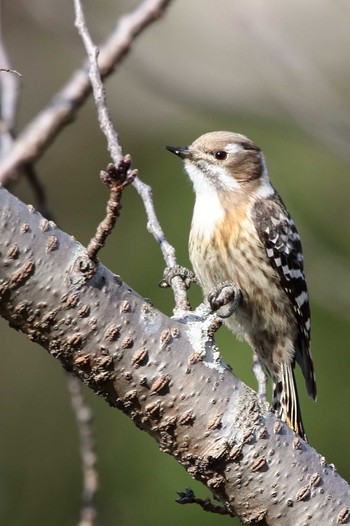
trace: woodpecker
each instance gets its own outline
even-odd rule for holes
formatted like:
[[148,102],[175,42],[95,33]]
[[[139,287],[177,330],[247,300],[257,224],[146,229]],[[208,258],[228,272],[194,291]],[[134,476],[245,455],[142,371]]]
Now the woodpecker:
[[223,321],[238,338],[245,340],[259,357],[261,363],[273,381],[273,399],[272,406],[278,417],[294,430],[298,435],[307,440],[302,421],[294,372],[295,362],[301,367],[309,396],[316,401],[316,385],[310,347],[310,309],[308,292],[304,274],[302,249],[299,234],[281,198],[270,182],[263,154],[260,148],[245,136],[237,133],[218,131],[202,135],[187,147],[166,146],[167,149],[181,158],[195,191],[195,202],[189,240],[189,253],[192,266],[203,292],[207,296],[222,283],[230,282],[238,286],[241,292],[241,299],[234,313]]

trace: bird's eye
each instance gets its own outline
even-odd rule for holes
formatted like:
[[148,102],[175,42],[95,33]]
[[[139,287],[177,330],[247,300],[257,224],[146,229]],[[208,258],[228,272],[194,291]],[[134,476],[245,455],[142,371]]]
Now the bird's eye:
[[217,150],[214,155],[217,160],[225,160],[227,158],[228,154],[226,151],[222,150]]

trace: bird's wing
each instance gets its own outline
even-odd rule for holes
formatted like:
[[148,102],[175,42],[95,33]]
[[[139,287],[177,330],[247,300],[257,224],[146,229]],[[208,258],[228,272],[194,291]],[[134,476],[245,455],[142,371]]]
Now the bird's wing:
[[304,273],[303,256],[300,238],[296,228],[281,198],[276,192],[271,197],[258,200],[253,207],[252,215],[258,235],[265,248],[267,256],[273,268],[277,271],[281,285],[288,297],[292,305],[299,329],[299,336],[296,345],[296,359],[302,370],[306,383],[308,394],[316,400],[316,388],[313,365],[310,348],[310,312],[309,297]]

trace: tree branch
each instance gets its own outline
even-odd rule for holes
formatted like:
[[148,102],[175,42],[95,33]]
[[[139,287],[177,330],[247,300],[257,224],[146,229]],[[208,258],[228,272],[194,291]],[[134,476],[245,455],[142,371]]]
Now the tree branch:
[[92,412],[83,395],[82,385],[77,378],[68,373],[67,378],[67,382],[71,397],[71,402],[78,425],[80,444],[80,451],[83,475],[83,496],[80,515],[80,521],[78,526],[94,526],[96,523],[96,505],[95,500],[98,487],[98,474],[96,468],[95,442],[92,429]]
[[[98,477],[96,467],[95,445],[93,439],[91,411],[84,397],[81,384],[78,379],[68,373],[67,378],[67,384],[70,392],[72,407],[76,421],[79,435],[83,480],[83,495],[79,526],[94,526],[96,516],[95,499],[98,483]],[[21,76],[16,70],[10,69],[10,64],[2,32],[2,2],[0,8],[0,64],[7,67],[0,70],[16,75],[8,78],[0,73],[1,92],[1,103],[0,157],[4,156],[12,147],[14,142],[19,94],[19,82],[16,76]],[[45,189],[38,176],[33,164],[25,164],[22,170],[34,192],[39,210],[48,219],[54,219],[48,207]]]
[[244,523],[292,526],[303,524],[314,525],[347,523],[350,511],[350,487],[319,454],[278,420],[254,392],[237,379],[220,360],[213,339],[215,317],[202,308],[180,320],[170,319],[151,306],[100,263],[91,279],[81,270],[89,259],[83,247],[33,210],[0,188],[0,246],[4,247],[0,259],[0,312],[13,326],[44,347],[69,370],[112,406],[120,409],[129,416],[138,427],[146,431],[158,442],[160,449],[174,456],[193,477],[205,484],[222,503]]
[[[25,129],[16,139],[11,150],[4,158],[0,159],[0,183],[6,185],[17,177],[22,169],[35,163],[43,154],[56,136],[69,121],[73,120],[78,110],[92,92],[88,74],[89,64],[85,62],[67,83],[53,98],[49,104]],[[134,11],[121,18],[114,31],[100,48],[99,57],[99,73],[103,79],[115,71],[115,67],[129,50],[135,38],[147,27],[161,16],[172,0],[144,0]],[[152,189],[137,177],[134,182],[134,186],[142,199],[144,204],[148,220],[147,227],[160,246],[163,256],[168,267],[173,267],[177,265],[175,250],[168,242],[157,218],[152,200]],[[185,288],[180,277],[176,276],[171,282],[176,304],[180,310],[187,310],[189,306]],[[115,165],[119,162],[122,150],[118,144],[118,136],[116,142],[114,159]]]
[[3,156],[8,153],[12,146],[16,123],[19,89],[20,82],[19,81],[21,74],[11,68],[11,64],[3,38],[2,15],[2,5],[0,5],[0,63],[1,67],[0,72],[0,82],[1,92],[0,109],[1,113],[0,130],[0,156]]
[[[108,149],[111,155],[113,162],[117,166],[122,162],[123,154],[118,135],[112,123],[106,102],[106,95],[102,81],[102,77],[98,62],[99,50],[94,44],[89,33],[80,0],[74,0],[76,20],[75,18],[75,24],[82,39],[88,56],[89,64],[89,74],[100,127],[107,140]],[[174,248],[168,243],[159,223],[157,219],[152,200],[152,190],[138,178],[134,182],[134,186],[143,200],[148,220],[148,230],[152,233],[159,244],[168,267],[172,267],[177,265]],[[190,306],[188,301],[186,287],[179,275],[171,279],[171,284],[174,294],[176,307],[179,311],[184,310],[189,310]],[[130,168],[127,175],[134,180],[136,171]]]
[[[73,120],[78,110],[91,93],[91,87],[88,75],[88,63],[84,62],[62,89],[55,95],[47,107],[39,113],[17,138],[11,150],[0,162],[0,182],[5,185],[17,177],[24,165],[34,163],[40,158],[56,136],[65,125]],[[99,66],[102,78],[106,77],[115,71],[115,66],[119,63],[129,50],[133,42],[140,33],[163,14],[171,0],[144,0],[132,12],[120,18],[114,31],[100,47]]]
[[110,197],[107,204],[106,211],[106,216],[98,226],[96,233],[89,243],[87,249],[87,253],[91,261],[96,263],[99,250],[104,246],[107,238],[111,233],[120,214],[122,194],[126,186],[130,185],[138,172],[130,169],[131,161],[131,156],[126,156],[119,162],[118,167],[110,163],[107,168],[107,172],[101,170],[100,177],[103,182],[109,186],[110,190]]
[[[87,272],[92,258],[83,247],[37,213],[0,189],[0,279],[0,312],[13,326],[44,347],[70,371],[113,406],[122,410],[141,428],[157,440],[161,450],[173,455],[192,476],[208,486],[227,511],[238,516],[244,524],[295,525],[343,524],[349,521],[350,513],[349,487],[323,458],[274,417],[267,405],[251,390],[241,383],[221,361],[213,340],[218,320],[203,307],[171,320],[151,306],[98,262],[94,273]],[[84,64],[49,106],[22,134],[11,152],[0,165],[0,175],[6,182],[22,168],[38,159],[58,132],[73,116],[91,91]],[[162,13],[170,1],[145,0],[136,10],[121,21],[115,33],[103,46],[100,58],[102,76],[107,75],[124,55],[139,32]],[[175,253],[166,240],[155,215],[149,188],[137,179],[135,186],[144,194],[150,229],[160,244],[165,258],[176,264]],[[114,128],[106,133],[116,135],[116,160],[123,155]],[[100,78],[95,89],[103,89]],[[99,75],[97,67],[92,76]],[[96,51],[93,59],[97,66]]]
[[190,488],[186,488],[184,492],[177,492],[179,497],[176,500],[176,502],[183,505],[186,504],[196,504],[200,506],[204,511],[221,515],[226,515],[235,516],[227,508],[213,504],[209,499],[205,499],[197,498],[194,493]]

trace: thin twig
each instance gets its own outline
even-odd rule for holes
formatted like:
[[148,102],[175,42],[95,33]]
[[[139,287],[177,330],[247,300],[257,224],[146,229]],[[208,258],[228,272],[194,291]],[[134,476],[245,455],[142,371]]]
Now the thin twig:
[[94,44],[89,33],[80,0],[74,0],[75,12],[75,25],[82,39],[88,56],[89,70],[89,76],[93,92],[100,127],[107,139],[108,149],[115,165],[119,164],[123,156],[122,149],[119,143],[118,135],[112,124],[108,108],[106,102],[106,95],[98,63],[99,50]]
[[8,153],[12,146],[16,123],[19,89],[19,78],[21,75],[15,70],[11,69],[10,61],[3,38],[2,21],[2,5],[0,2],[0,63],[1,67],[0,71],[6,73],[0,75],[1,96],[0,105],[1,116],[0,131],[0,153],[1,157]]
[[96,519],[96,511],[95,500],[98,487],[98,477],[96,467],[95,443],[92,431],[92,415],[90,407],[86,403],[82,390],[81,381],[69,374],[67,374],[67,381],[71,396],[71,401],[78,424],[80,443],[80,449],[83,472],[83,502],[81,510],[80,520],[78,526],[94,526]]
[[31,164],[29,165],[23,166],[23,172],[27,179],[33,191],[36,201],[35,205],[37,209],[46,219],[50,220],[54,220],[54,216],[49,207],[47,200],[47,196],[46,191],[44,185],[40,179],[34,166]]
[[[76,20],[75,24],[84,43],[85,48],[89,58],[89,75],[91,83],[100,126],[107,139],[108,149],[115,165],[118,166],[123,157],[122,149],[119,143],[118,135],[113,126],[107,106],[106,101],[106,96],[98,63],[98,49],[94,44],[89,33],[80,0],[74,0]],[[167,265],[172,266],[176,265],[175,250],[167,241],[156,215],[152,199],[152,190],[137,177],[133,183],[144,203],[148,220],[148,229],[153,235],[160,246]],[[177,309],[185,310],[189,310],[189,304],[187,296],[186,288],[180,277],[174,277],[171,283],[174,294]]]
[[102,181],[110,187],[110,197],[106,209],[106,216],[102,222],[98,226],[95,236],[91,239],[87,248],[87,254],[92,261],[97,261],[97,255],[100,250],[105,244],[106,239],[113,229],[117,219],[119,217],[121,206],[121,199],[123,191],[133,180],[137,174],[137,170],[130,170],[131,161],[131,157],[128,155],[123,158],[117,167],[113,164],[109,164],[107,171],[108,172],[102,171],[100,175]]
[[[0,107],[1,112],[0,135],[0,156],[3,157],[11,150],[15,141],[18,102],[20,90],[20,85],[18,77],[22,76],[18,71],[11,68],[10,60],[6,48],[3,37],[2,24],[2,5],[0,2],[0,66],[1,64],[0,72],[10,73],[10,75],[0,75],[1,96]],[[37,175],[36,171],[33,164],[25,164],[23,167],[23,172],[32,188],[36,198],[36,206],[39,212],[51,221],[53,217],[50,211],[47,202],[45,189]]]
[[[67,83],[53,98],[49,104],[25,129],[16,140],[10,152],[0,162],[0,182],[5,185],[10,182],[18,176],[22,167],[31,165],[41,157],[54,138],[65,125],[73,119],[78,109],[91,93],[91,86],[87,72],[88,65],[85,61]],[[121,18],[113,32],[101,47],[99,55],[99,68],[103,79],[115,71],[115,67],[129,50],[136,37],[147,27],[161,16],[172,0],[145,0],[133,11]],[[159,244],[167,266],[171,267],[176,265],[175,250],[168,242],[161,228],[156,216],[152,199],[152,189],[136,177],[134,185],[143,200],[148,219],[147,228]],[[189,306],[185,288],[180,277],[173,277],[172,282],[176,305],[179,309],[187,310]],[[117,158],[112,157],[116,166],[122,157],[122,150],[116,146]]]
[[228,515],[232,517],[236,517],[231,511],[226,508],[222,506],[213,504],[209,498],[205,499],[197,498],[194,493],[190,488],[186,488],[184,492],[177,492],[179,498],[175,501],[180,504],[196,504],[200,506],[204,511],[218,514],[223,515]]
[[[17,138],[11,150],[0,162],[0,182],[5,185],[18,176],[19,169],[26,164],[32,164],[40,158],[63,127],[73,120],[79,108],[87,99],[91,93],[91,86],[88,75],[88,63],[84,62],[62,89],[53,97],[48,106],[41,111]],[[100,47],[99,64],[101,75],[104,78],[114,72],[116,66],[128,52],[137,36],[146,28],[161,17],[171,0],[144,0],[134,10],[120,18],[115,29]]]
[[[152,188],[137,177],[134,181],[133,184],[142,199],[146,212],[147,218],[147,229],[153,236],[159,245],[167,267],[171,268],[177,266],[176,254],[175,249],[168,241],[161,227],[156,215],[152,197]],[[186,286],[184,280],[179,276],[174,276],[171,281],[171,287],[173,291],[176,307],[180,311],[185,311],[190,309],[190,304],[188,299]]]
[[20,77],[22,77],[22,74],[18,72],[18,71],[14,69],[4,68],[0,68],[1,73],[2,72],[6,72],[15,74]]

